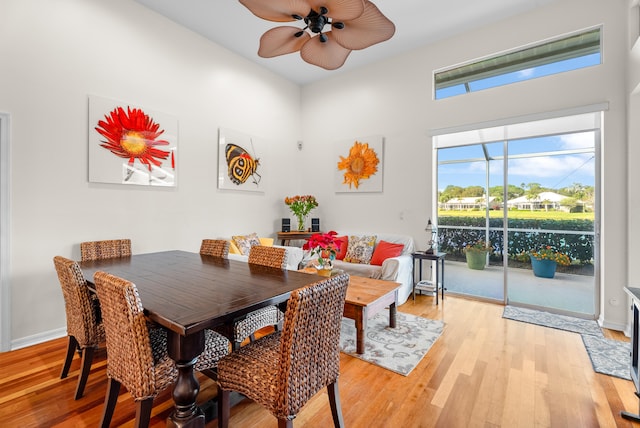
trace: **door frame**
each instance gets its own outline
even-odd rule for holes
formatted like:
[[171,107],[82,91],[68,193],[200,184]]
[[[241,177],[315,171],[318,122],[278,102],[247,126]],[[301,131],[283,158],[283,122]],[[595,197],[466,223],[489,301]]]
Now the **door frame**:
[[[604,113],[609,110],[609,102],[600,103],[555,111],[544,112],[515,117],[510,117],[484,122],[430,130],[428,134],[431,138],[433,186],[432,191],[432,218],[438,219],[438,149],[437,138],[449,134],[459,134],[468,133],[472,135],[480,130],[542,120],[553,119],[592,113],[597,123],[593,130],[595,140],[594,144],[595,164],[595,189],[594,246],[594,318],[598,319],[601,314],[601,299],[602,287],[600,275],[601,268],[600,264],[601,246],[600,234],[601,224],[601,195],[602,191],[601,172],[601,165],[602,131],[604,124]],[[503,304],[508,305],[507,261],[505,259],[503,277]],[[503,233],[507,236],[507,224],[506,209],[504,215]],[[508,166],[504,165],[504,180],[506,184],[508,170]],[[451,142],[444,147],[459,145]],[[512,138],[505,138],[505,145]],[[505,194],[507,187],[505,183]]]
[[9,152],[10,140],[10,115],[7,113],[0,112],[0,352],[4,352],[10,350],[10,322],[11,318],[10,289],[10,277],[9,273],[10,261],[9,252],[10,244],[9,234],[10,214],[9,204],[10,196],[10,188],[9,184],[10,176],[10,157]]

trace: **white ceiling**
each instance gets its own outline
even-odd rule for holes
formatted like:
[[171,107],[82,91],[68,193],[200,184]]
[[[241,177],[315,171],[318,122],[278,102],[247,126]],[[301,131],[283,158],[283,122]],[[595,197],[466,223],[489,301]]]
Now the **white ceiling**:
[[257,17],[236,0],[134,0],[141,4],[192,30],[210,40],[298,84],[303,85],[372,63],[414,49],[471,29],[481,27],[559,0],[473,0],[469,1],[449,0],[372,0],[376,5],[396,26],[396,34],[389,40],[360,51],[353,51],[347,59],[345,65],[338,70],[330,71],[305,63],[297,53],[266,59],[257,56],[260,35],[269,29],[282,24],[266,21]]

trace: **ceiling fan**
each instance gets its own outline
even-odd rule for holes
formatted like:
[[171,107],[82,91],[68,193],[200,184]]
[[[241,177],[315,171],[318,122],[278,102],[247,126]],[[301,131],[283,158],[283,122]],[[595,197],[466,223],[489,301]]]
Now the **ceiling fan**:
[[276,22],[304,21],[306,27],[302,28],[291,26],[279,26],[267,31],[261,36],[258,55],[266,59],[299,51],[304,61],[328,70],[334,70],[342,66],[352,50],[360,50],[390,39],[395,32],[395,25],[386,17],[379,10],[373,3],[367,0],[238,0],[255,15],[266,20]]

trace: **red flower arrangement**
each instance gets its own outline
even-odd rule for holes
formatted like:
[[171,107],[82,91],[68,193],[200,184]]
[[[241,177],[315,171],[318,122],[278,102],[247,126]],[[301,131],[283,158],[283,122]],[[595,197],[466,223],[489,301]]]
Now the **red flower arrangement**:
[[311,255],[318,255],[318,263],[322,268],[331,266],[331,261],[335,259],[338,251],[339,251],[342,239],[336,238],[337,232],[333,231],[329,231],[331,232],[314,234],[306,241],[302,248],[305,250],[311,250]]

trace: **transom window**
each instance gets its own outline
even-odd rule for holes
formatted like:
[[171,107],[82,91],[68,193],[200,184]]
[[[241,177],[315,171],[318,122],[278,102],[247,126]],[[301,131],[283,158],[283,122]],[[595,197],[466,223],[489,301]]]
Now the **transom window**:
[[533,46],[494,56],[453,68],[434,72],[435,99],[441,99],[463,94],[531,79],[601,64],[601,28],[598,27]]

